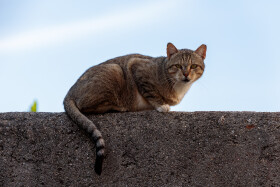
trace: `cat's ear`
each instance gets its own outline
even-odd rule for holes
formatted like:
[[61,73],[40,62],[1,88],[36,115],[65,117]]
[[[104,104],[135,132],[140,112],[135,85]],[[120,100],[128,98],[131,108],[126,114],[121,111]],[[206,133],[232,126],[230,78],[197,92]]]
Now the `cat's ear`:
[[195,53],[202,57],[204,60],[206,58],[206,54],[207,46],[204,44],[201,45],[201,46],[196,49]]
[[171,43],[168,43],[167,46],[167,55],[168,59],[170,59],[172,55],[178,52],[177,48]]

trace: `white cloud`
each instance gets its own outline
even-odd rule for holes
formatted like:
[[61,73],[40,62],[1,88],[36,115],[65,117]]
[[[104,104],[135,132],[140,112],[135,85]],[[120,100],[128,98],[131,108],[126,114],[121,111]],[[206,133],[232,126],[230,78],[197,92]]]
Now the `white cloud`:
[[124,10],[113,13],[107,15],[102,17],[85,20],[80,21],[57,26],[34,30],[23,33],[16,35],[4,38],[0,38],[0,52],[12,52],[16,51],[36,48],[44,46],[52,45],[63,42],[98,33],[116,28],[120,29],[124,29],[128,27],[132,27],[136,25],[148,23],[155,20],[160,19],[165,14],[173,7],[180,5],[178,0],[173,1],[171,0],[166,1],[158,1],[151,3],[138,6],[128,7]]

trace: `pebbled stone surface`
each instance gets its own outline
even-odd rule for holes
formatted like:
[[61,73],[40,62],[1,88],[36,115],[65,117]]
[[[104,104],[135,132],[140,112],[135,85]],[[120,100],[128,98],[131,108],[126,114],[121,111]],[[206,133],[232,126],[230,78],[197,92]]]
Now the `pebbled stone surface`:
[[104,163],[102,176],[95,175],[94,171],[95,149],[87,134],[81,130],[69,119],[65,113],[0,113],[0,186],[8,187],[15,186],[144,186],[254,186],[280,186],[280,113],[232,112],[172,112],[164,114],[152,111],[133,113],[112,113],[101,115],[90,115],[89,117],[100,129],[107,144],[107,157]]

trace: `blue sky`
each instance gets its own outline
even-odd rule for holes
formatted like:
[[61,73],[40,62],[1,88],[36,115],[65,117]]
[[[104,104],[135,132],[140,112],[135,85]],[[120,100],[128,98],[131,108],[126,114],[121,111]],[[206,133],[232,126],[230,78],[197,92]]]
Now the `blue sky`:
[[180,0],[145,0],[141,1],[125,0],[115,1],[111,0],[105,1],[83,0],[79,1],[63,0],[44,0],[40,1],[30,0],[14,0],[8,1],[0,0],[0,82],[1,86],[0,99],[0,112],[27,111],[34,100],[38,101],[38,109],[42,112],[63,112],[63,99],[69,89],[86,69],[111,58],[131,53],[139,53],[156,57],[165,55],[167,42],[171,42],[179,49],[184,48],[195,49],[204,42],[208,47],[207,56],[205,61],[206,67],[203,77],[195,83],[179,105],[170,109],[174,111],[280,111],[280,65],[279,61],[280,25],[279,1],[241,0],[232,1]]

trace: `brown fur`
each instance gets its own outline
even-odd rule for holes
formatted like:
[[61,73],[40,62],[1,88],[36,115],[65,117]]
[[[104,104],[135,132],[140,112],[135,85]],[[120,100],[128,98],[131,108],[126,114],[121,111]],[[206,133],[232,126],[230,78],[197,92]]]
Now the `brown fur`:
[[94,124],[85,116],[81,113],[104,113],[110,111],[118,111],[122,112],[129,111],[133,111],[150,110],[155,109],[160,112],[168,112],[171,106],[178,104],[190,87],[192,83],[201,77],[205,68],[204,61],[206,54],[206,45],[202,45],[195,51],[185,49],[179,50],[172,44],[168,42],[167,49],[167,57],[159,57],[155,58],[138,54],[129,55],[118,57],[92,67],[85,72],[70,89],[64,100],[64,104],[65,110],[72,120],[89,133],[96,143],[96,160],[95,169],[98,174],[101,174],[102,164],[105,152],[105,144],[100,132]]

